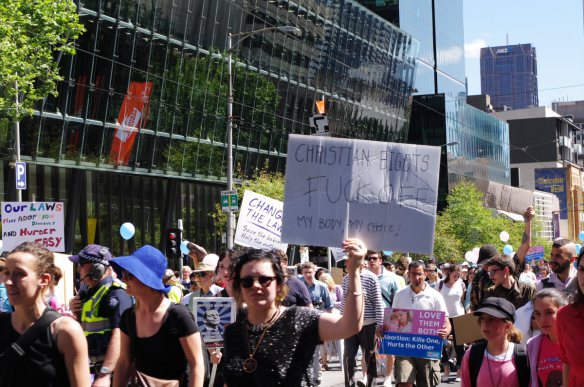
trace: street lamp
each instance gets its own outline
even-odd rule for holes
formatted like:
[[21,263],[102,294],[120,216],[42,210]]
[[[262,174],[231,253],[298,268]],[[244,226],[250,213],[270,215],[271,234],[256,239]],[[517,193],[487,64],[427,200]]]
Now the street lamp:
[[[227,40],[228,66],[228,92],[227,115],[227,191],[233,190],[233,142],[232,138],[233,124],[233,88],[232,65],[233,41],[234,36],[239,38],[236,44],[246,37],[257,33],[275,30],[285,33],[292,33],[297,36],[301,33],[300,29],[294,26],[273,26],[252,31],[248,31],[235,34],[228,33]],[[234,214],[230,211],[227,215],[227,229],[226,236],[228,249],[233,248],[234,224]]]

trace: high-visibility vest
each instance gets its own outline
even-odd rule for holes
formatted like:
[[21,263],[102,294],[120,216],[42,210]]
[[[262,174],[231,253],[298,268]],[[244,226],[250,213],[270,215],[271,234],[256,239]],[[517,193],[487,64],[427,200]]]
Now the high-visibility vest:
[[85,336],[88,336],[94,334],[104,334],[112,331],[110,323],[109,317],[102,317],[98,315],[99,311],[100,303],[104,296],[112,286],[119,288],[125,288],[125,284],[114,279],[111,283],[101,285],[99,289],[94,293],[92,297],[83,304],[81,314],[81,323]]

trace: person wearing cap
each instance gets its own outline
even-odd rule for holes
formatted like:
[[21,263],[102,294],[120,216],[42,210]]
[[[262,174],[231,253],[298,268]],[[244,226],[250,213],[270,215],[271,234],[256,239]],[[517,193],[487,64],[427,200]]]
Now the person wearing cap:
[[515,308],[519,308],[532,300],[535,293],[535,285],[520,282],[513,274],[515,271],[515,264],[511,259],[502,257],[497,255],[489,260],[485,265],[486,270],[493,284],[485,292],[485,297],[499,297],[504,298],[512,302]]
[[575,243],[570,240],[562,238],[554,241],[552,245],[552,249],[549,264],[551,269],[551,273],[548,278],[540,279],[536,284],[536,290],[540,290],[544,288],[555,288],[566,293],[570,293],[574,291],[576,287],[576,281],[577,271],[573,264],[577,256]]
[[77,255],[70,256],[69,260],[77,264],[77,270],[80,277],[81,287],[77,295],[71,300],[69,308],[78,318],[87,339],[90,361],[90,370],[94,377],[93,387],[109,386],[111,382],[111,377],[118,358],[120,342],[120,332],[119,328],[123,312],[131,306],[133,302],[125,290],[125,285],[120,281],[112,277],[110,265],[113,256],[107,247],[95,244],[91,244],[82,249]]
[[503,386],[508,387],[525,387],[529,386],[530,374],[525,347],[520,344],[521,334],[514,325],[516,310],[513,304],[504,298],[494,297],[487,297],[478,307],[474,314],[479,317],[478,321],[482,335],[486,342],[475,343],[464,355],[462,365],[461,386],[466,387],[474,386],[495,387]]
[[[475,274],[472,284],[469,288],[471,289],[471,296],[470,309],[475,310],[485,297],[485,291],[493,284],[483,266],[488,260],[499,254],[496,247],[491,244],[487,244],[480,247],[477,263],[479,267]],[[522,237],[522,243],[513,256],[513,262],[515,266],[515,271],[511,274],[518,279],[524,268],[526,255],[531,246],[531,222],[536,213],[533,207],[528,207],[523,215],[524,221],[524,231]]]
[[205,371],[201,336],[193,316],[184,305],[174,304],[165,296],[171,288],[161,282],[167,267],[167,259],[159,250],[146,244],[129,256],[119,257],[112,260],[112,264],[121,269],[123,279],[127,286],[128,293],[136,298],[136,305],[123,313],[121,325],[121,340],[120,355],[114,378],[114,386],[125,387],[131,379],[133,370],[139,380],[149,380],[141,385],[163,385],[160,381],[154,382],[152,378],[161,379],[166,382],[184,383],[187,376],[187,365],[189,369],[189,386],[203,386]]

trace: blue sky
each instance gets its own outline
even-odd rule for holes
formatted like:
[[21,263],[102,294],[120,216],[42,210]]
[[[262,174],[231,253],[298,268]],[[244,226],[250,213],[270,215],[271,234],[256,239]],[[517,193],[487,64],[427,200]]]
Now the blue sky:
[[488,1],[464,0],[465,63],[468,82],[469,94],[480,94],[480,65],[479,56],[481,47],[505,45],[508,34],[509,44],[530,43],[535,46],[538,64],[538,81],[540,106],[551,106],[552,101],[573,100],[584,100],[584,53],[583,0],[494,0]]

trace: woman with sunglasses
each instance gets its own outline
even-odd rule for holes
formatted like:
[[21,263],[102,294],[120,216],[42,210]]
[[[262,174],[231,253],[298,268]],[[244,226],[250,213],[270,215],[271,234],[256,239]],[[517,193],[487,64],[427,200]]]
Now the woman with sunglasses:
[[[120,354],[114,374],[114,386],[125,387],[134,375],[139,382],[138,386],[161,385],[153,379],[184,385],[187,373],[187,365],[189,369],[188,386],[202,387],[204,380],[204,361],[200,334],[193,316],[185,306],[172,303],[165,295],[171,289],[161,281],[167,266],[166,257],[154,247],[147,245],[135,251],[132,255],[113,259],[112,264],[122,270],[122,277],[127,286],[127,293],[136,298],[136,305],[123,313],[120,327],[121,333]],[[135,369],[135,375],[131,374]]]
[[339,340],[354,335],[361,329],[363,322],[363,298],[359,271],[367,250],[362,241],[355,239],[348,239],[342,244],[349,257],[346,266],[349,280],[349,291],[346,297],[345,312],[342,316],[329,313],[321,313],[315,310],[296,306],[285,308],[280,304],[286,295],[285,279],[278,256],[272,251],[252,249],[245,251],[239,256],[233,272],[233,292],[239,305],[247,304],[247,318],[239,320],[226,328],[223,378],[227,387],[246,386],[312,386],[312,359],[317,345],[323,342]]
[[[63,317],[46,305],[45,300],[46,293],[53,284],[56,270],[53,253],[37,243],[25,242],[14,249],[7,257],[5,270],[3,274],[9,299],[15,310],[11,313],[0,313],[0,386],[90,386],[90,382],[88,350],[87,341],[78,322],[69,317]],[[33,343],[26,345],[20,340],[24,336],[29,336]],[[17,353],[15,344],[22,348],[23,354]],[[33,334],[36,329],[42,329]]]

